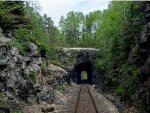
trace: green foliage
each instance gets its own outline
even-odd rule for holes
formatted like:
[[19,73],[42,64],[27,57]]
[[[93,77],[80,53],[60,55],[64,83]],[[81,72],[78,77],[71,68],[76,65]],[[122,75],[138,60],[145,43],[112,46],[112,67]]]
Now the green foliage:
[[58,56],[61,50],[62,49],[58,46],[59,47],[50,47],[50,49],[47,53],[47,56],[49,56],[50,60],[57,61],[58,61],[59,57],[60,56]]
[[33,38],[32,36],[30,41],[34,43],[38,46],[38,50],[42,57],[46,57],[46,56],[48,49],[48,45],[43,42],[38,40],[34,37]]
[[25,41],[29,41],[29,40],[31,36],[30,30],[28,30],[28,29],[21,26],[17,29],[15,31],[14,29],[13,36],[18,40],[24,42]]
[[83,26],[82,26],[84,18],[84,14],[83,16],[82,12],[77,12],[71,11],[67,13],[67,17],[65,18],[62,16],[59,24],[61,31],[63,37],[66,42],[72,45],[76,45],[79,40],[79,39],[81,35],[82,30],[81,32],[81,30]]
[[48,50],[48,48],[46,44],[39,43],[37,44],[39,48],[40,55],[45,58]]
[[[143,2],[121,1],[111,1],[109,4],[108,9],[101,11],[94,11],[89,13],[85,15],[81,12],[77,12],[71,11],[67,13],[66,17],[61,17],[59,25],[59,29],[54,26],[52,19],[45,14],[42,17],[39,12],[40,6],[36,3],[31,2],[19,1],[8,1],[4,1],[0,1],[0,26],[4,31],[4,33],[11,31],[16,40],[10,43],[9,46],[15,45],[23,56],[27,46],[27,42],[30,41],[36,44],[39,48],[39,52],[43,58],[47,56],[50,60],[50,63],[57,65],[65,69],[65,65],[58,62],[59,57],[57,56],[60,51],[60,46],[75,47],[91,47],[100,48],[101,52],[101,57],[97,58],[95,63],[97,68],[101,71],[106,72],[107,76],[104,81],[104,86],[109,87],[108,90],[114,91],[118,95],[120,96],[122,100],[130,100],[135,91],[136,84],[135,84],[138,80],[140,73],[138,67],[132,64],[128,65],[128,58],[130,53],[134,46],[138,44],[138,38],[141,32],[141,21],[144,14],[141,10],[143,10],[142,8]],[[34,83],[36,79],[36,74],[35,70],[30,72],[29,77]],[[55,89],[62,91],[64,90],[64,86],[57,84]],[[41,65],[42,71],[44,71],[46,67],[46,63]],[[144,108],[149,110],[150,108],[148,104],[144,104]],[[83,79],[87,78],[87,74],[83,73]],[[150,83],[148,83],[148,88],[150,85]],[[20,113],[17,110],[16,113]]]
[[27,48],[27,43],[25,42],[15,42],[15,47],[17,47],[21,55],[24,55]]
[[58,91],[64,91],[65,89],[64,85],[60,84],[56,84],[55,89]]
[[71,46],[90,47],[94,47],[97,42],[96,31],[97,27],[98,29],[98,24],[100,19],[101,13],[100,11],[91,12],[91,13],[85,16],[80,12],[77,12],[71,11],[67,13],[67,17],[65,19],[63,16],[61,17],[59,25],[61,33],[62,40],[64,41],[66,47],[67,46]]
[[42,63],[41,68],[42,74],[45,75],[48,73],[46,63]]
[[101,60],[97,59],[95,60],[95,64],[98,69],[102,70],[106,70],[108,63],[107,59],[101,58]]
[[137,76],[140,74],[140,70],[136,67],[138,66],[133,65],[123,64],[119,72],[119,75],[124,76],[129,75],[129,78],[131,75],[133,80],[137,79]]
[[118,88],[116,90],[117,95],[121,96],[125,96],[126,94],[126,89],[124,87],[120,86],[118,86]]
[[1,92],[0,90],[0,106],[7,106],[7,104],[6,100],[3,99],[7,97],[6,96],[5,92]]
[[24,1],[0,1],[0,21],[1,19],[0,23],[0,27],[5,31],[3,32],[7,32],[9,30],[13,30],[15,24],[13,24],[13,22],[17,22],[17,19],[19,19],[23,18],[25,13],[24,10]]
[[29,77],[34,83],[36,80],[36,76],[37,74],[35,70],[31,71],[30,72]]
[[138,78],[140,74],[140,70],[136,67],[138,66],[132,65],[124,64],[120,69],[118,77],[118,81],[119,81],[118,85],[115,90],[116,94],[120,96],[122,96],[120,97],[124,100],[128,100],[131,99],[131,98],[135,91],[135,84],[138,79]]
[[[100,70],[106,72],[107,76],[104,81],[103,81],[106,88],[104,88],[114,92],[121,97],[122,100],[130,100],[135,91],[136,86],[135,82],[137,82],[139,78],[138,75],[140,75],[140,71],[137,66],[136,66],[132,64],[128,65],[128,60],[129,54],[135,45],[138,44],[138,40],[139,34],[141,31],[140,22],[143,15],[140,11],[139,8],[142,6],[140,2],[122,1],[111,1],[108,8],[102,12],[99,20],[98,26],[96,30],[97,41],[96,46],[97,47],[101,49],[101,57],[97,59],[96,60],[96,67]],[[90,24],[87,25],[90,26]]]
[[82,71],[81,74],[81,80],[87,80],[88,76],[86,71]]
[[60,67],[64,69],[65,69],[65,68],[64,64],[61,63],[57,60],[49,60],[50,63]]
[[10,112],[13,113],[22,113],[21,109],[20,109],[18,106],[14,112]]
[[[32,2],[26,2],[26,13],[28,17],[29,17],[31,22],[30,23],[32,27],[32,32],[31,41],[38,45],[40,54],[43,56],[41,57],[46,57],[46,54],[48,58],[50,58],[56,53],[53,53],[53,49],[55,49],[55,48],[60,45],[58,45],[59,41],[58,42],[59,33],[58,29],[55,27],[54,27],[52,19],[45,14],[43,15],[45,16],[41,16],[38,11],[39,11],[39,7],[38,4],[32,5]],[[51,53],[53,54],[48,54]]]
[[27,42],[24,41],[24,42],[18,40],[13,38],[13,40],[12,41],[8,43],[8,48],[15,47],[18,49],[21,55],[25,55],[24,54],[27,48]]
[[26,18],[25,17],[24,2],[22,1],[0,1],[0,26],[3,30],[5,34],[6,32],[6,35],[8,31],[11,31],[12,34],[15,38],[11,44],[8,45],[10,46],[14,45],[15,46],[19,49],[21,54],[23,55],[26,49],[27,42],[30,38],[30,31],[26,28],[23,26],[29,22],[27,22],[23,21],[28,19]]
[[19,109],[18,109],[14,112],[11,113],[21,113],[23,112]]

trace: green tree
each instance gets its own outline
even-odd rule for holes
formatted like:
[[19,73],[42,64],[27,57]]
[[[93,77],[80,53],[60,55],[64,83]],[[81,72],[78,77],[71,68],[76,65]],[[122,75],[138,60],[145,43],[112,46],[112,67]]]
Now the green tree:
[[30,18],[31,21],[30,25],[31,23],[32,28],[31,32],[32,34],[31,41],[35,43],[39,46],[41,52],[42,51],[47,51],[47,55],[49,58],[53,58],[53,54],[55,54],[55,51],[56,45],[59,46],[59,45],[57,45],[59,35],[59,32],[57,28],[55,27],[53,22],[52,19],[45,14],[42,17],[39,12],[40,6],[37,6],[39,5],[31,2],[26,2],[26,13],[29,18]]
[[18,28],[20,25],[24,25],[24,27],[26,23],[27,24],[29,22],[27,18],[25,16],[25,12],[24,8],[25,4],[24,6],[24,1],[0,1],[0,26],[3,30],[5,32],[9,31],[13,31],[13,30]]
[[76,45],[80,38],[82,33],[81,30],[82,32],[82,28],[84,16],[81,12],[76,12],[72,11],[68,13],[67,12],[67,16],[65,19],[62,15],[59,25],[60,24],[59,26],[62,34],[66,41],[67,42],[71,44],[72,45]]

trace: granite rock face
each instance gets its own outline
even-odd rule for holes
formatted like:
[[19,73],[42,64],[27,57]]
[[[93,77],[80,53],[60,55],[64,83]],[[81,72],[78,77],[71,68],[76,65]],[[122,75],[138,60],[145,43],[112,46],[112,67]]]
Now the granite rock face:
[[[150,2],[144,1],[145,2],[141,2],[142,6],[138,8],[140,8],[140,13],[144,14],[143,15],[139,25],[140,29],[141,27],[140,34],[137,38],[137,40],[138,40],[136,44],[129,53],[129,54],[127,57],[127,62],[128,64],[137,66],[137,68],[140,72],[140,73],[137,78],[137,80],[133,82],[131,87],[135,88],[134,89],[134,91],[132,95],[131,100],[130,102],[126,104],[126,109],[124,109],[124,113],[137,113],[137,111],[135,111],[135,108],[138,109],[138,113],[145,113],[150,112],[150,75],[149,77],[150,73]],[[109,79],[106,78],[108,78],[107,76],[109,75],[105,75],[106,81],[113,80],[114,80],[114,84],[115,83],[119,82],[119,79],[116,77],[112,75],[113,76]],[[111,86],[106,87],[108,86],[102,84],[103,92],[104,91],[108,91]],[[112,71],[113,74],[118,76],[118,68]],[[125,80],[128,81],[130,80]]]
[[[20,52],[17,47],[11,46],[9,45],[12,40],[12,39],[5,37],[2,35],[0,35],[0,105],[1,109],[4,109],[1,111],[7,110],[11,112],[18,106],[18,107],[23,103],[38,103],[42,102],[53,103],[54,99],[54,85],[58,82],[64,83],[64,77],[67,73],[66,71],[61,68],[51,64],[45,63],[47,62],[44,57],[43,59],[41,56],[38,52],[38,48],[34,43],[28,42],[27,51],[26,49],[25,54],[24,56],[20,54]],[[51,67],[55,67],[54,69]]]

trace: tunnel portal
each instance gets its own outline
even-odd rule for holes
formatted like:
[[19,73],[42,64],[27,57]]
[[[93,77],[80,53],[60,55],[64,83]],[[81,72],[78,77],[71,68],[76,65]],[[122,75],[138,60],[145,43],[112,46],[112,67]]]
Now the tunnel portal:
[[[77,84],[92,84],[93,79],[92,81],[93,77],[92,76],[92,63],[90,62],[83,62],[85,63],[81,63],[75,66],[76,76],[76,80]],[[87,74],[87,79],[83,79],[81,78],[81,74],[84,70]]]

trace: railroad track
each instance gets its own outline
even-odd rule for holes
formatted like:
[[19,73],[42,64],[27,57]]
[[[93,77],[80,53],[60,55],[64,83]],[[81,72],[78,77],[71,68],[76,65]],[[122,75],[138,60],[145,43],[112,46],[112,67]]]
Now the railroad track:
[[78,97],[76,103],[74,112],[70,112],[73,113],[98,113],[98,111],[93,98],[89,88],[88,85],[84,84],[85,85],[81,85],[79,90]]

